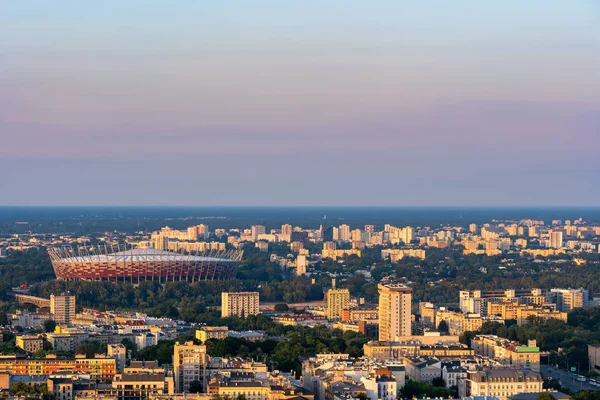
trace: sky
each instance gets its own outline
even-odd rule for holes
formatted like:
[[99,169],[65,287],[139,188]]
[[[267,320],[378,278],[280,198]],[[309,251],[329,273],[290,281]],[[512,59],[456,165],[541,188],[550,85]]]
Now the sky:
[[600,0],[413,1],[201,1],[105,0],[93,2],[32,0],[2,3],[0,14],[0,205],[265,205],[520,206],[600,205]]

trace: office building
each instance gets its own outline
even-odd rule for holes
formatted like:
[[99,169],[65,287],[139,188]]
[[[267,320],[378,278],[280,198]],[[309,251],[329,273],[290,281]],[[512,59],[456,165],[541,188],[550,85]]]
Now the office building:
[[223,318],[229,317],[235,315],[244,318],[250,315],[255,315],[259,314],[259,292],[222,292],[222,299],[221,312]]
[[404,285],[398,284],[378,284],[379,296],[379,341],[395,341],[399,337],[411,336],[411,313],[412,289]]

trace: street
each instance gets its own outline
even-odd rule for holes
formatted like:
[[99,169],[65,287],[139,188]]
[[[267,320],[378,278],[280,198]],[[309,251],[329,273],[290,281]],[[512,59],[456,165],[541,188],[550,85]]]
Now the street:
[[559,379],[562,385],[574,391],[585,390],[600,390],[600,387],[593,386],[586,382],[582,382],[575,379],[573,375],[566,372],[567,371],[560,370],[554,367],[541,366],[540,371],[546,378],[552,377],[554,379]]

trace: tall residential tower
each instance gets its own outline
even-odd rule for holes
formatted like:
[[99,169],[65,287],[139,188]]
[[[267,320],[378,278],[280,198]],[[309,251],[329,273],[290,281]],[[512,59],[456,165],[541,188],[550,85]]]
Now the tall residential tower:
[[399,284],[379,284],[378,288],[379,292],[379,341],[396,341],[398,337],[407,336],[411,336],[412,332],[411,316],[412,288]]

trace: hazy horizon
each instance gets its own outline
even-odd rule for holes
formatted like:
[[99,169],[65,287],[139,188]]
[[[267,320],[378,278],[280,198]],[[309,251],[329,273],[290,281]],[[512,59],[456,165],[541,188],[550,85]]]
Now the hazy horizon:
[[371,4],[356,1],[302,2],[295,3],[271,1],[221,3],[144,1],[83,3],[36,1],[7,3],[0,14],[0,167],[2,171],[0,206],[301,206],[582,207],[599,205],[600,132],[600,5],[589,0],[486,3],[475,1],[404,4],[390,1]]

